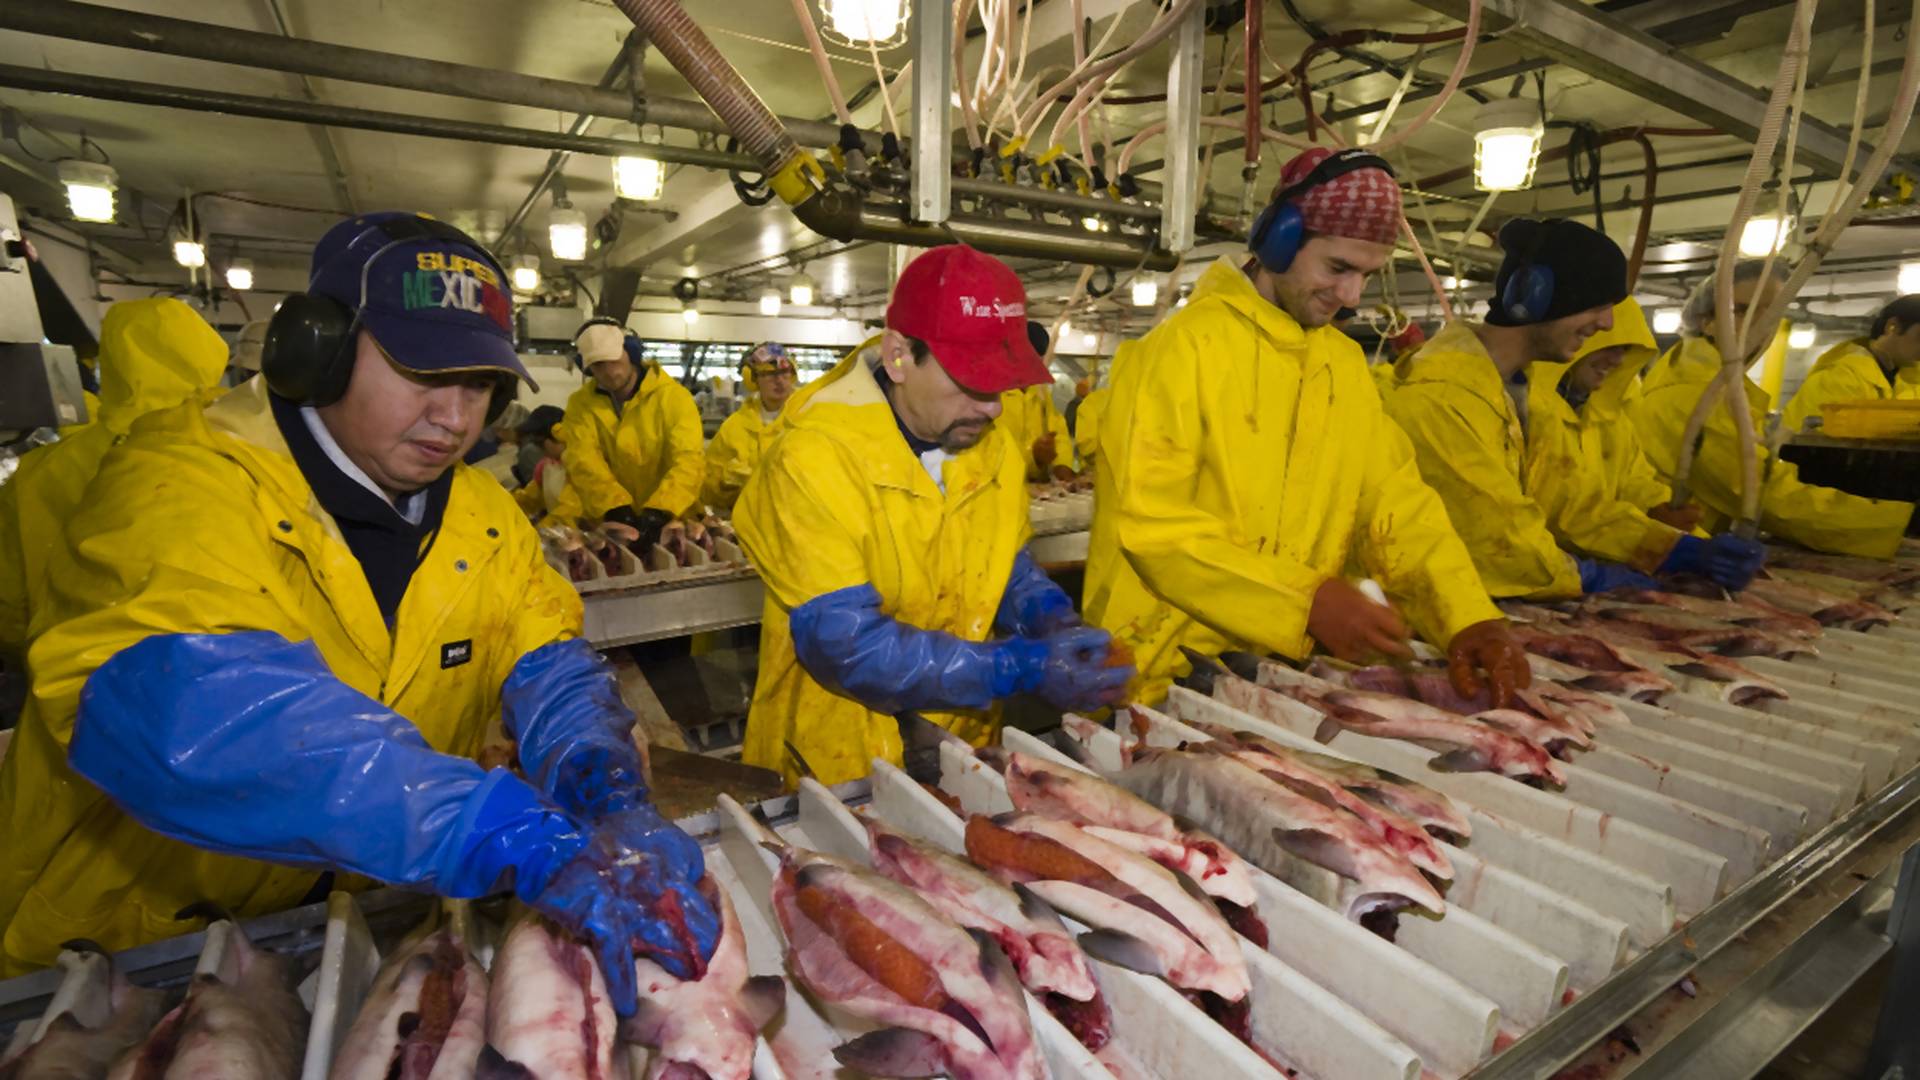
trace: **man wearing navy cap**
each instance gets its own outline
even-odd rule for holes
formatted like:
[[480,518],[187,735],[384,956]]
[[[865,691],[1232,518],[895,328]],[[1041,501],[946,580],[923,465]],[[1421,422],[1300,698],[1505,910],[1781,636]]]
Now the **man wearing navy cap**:
[[[695,887],[704,872],[698,846],[652,810],[627,712],[610,670],[581,638],[578,594],[544,562],[537,539],[509,492],[461,460],[526,375],[513,349],[511,306],[497,261],[464,233],[420,215],[368,215],[336,224],[315,248],[308,291],[288,298],[272,318],[258,378],[204,408],[193,402],[152,415],[107,456],[67,530],[72,554],[50,572],[56,620],[32,650],[33,693],[0,780],[0,978],[51,964],[64,941],[87,937],[114,951],[191,930],[175,913],[207,900],[247,917],[322,898],[330,870],[465,898],[507,888],[596,947],[616,1007],[633,1012],[635,955],[653,955],[681,974],[699,971],[716,938],[716,915]],[[527,780],[471,761],[498,725],[514,738]]]
[[1133,671],[1109,660],[1109,635],[1083,625],[1069,598],[1031,559],[1025,451],[996,426],[1005,392],[1051,380],[1026,335],[1025,291],[1010,267],[967,246],[949,244],[923,253],[904,269],[887,308],[886,329],[788,400],[781,433],[744,487],[733,524],[766,586],[758,674],[743,745],[744,761],[831,784],[866,775],[876,757],[899,763],[902,752],[896,715],[916,713],[980,746],[997,733],[999,700],[1017,692],[1036,692],[1061,709],[1089,710],[1114,703]]

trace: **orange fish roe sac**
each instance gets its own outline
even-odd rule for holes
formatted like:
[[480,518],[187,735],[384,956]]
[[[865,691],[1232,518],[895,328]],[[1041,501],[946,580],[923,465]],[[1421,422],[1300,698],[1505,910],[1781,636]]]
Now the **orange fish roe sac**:
[[849,905],[842,902],[823,888],[801,885],[795,890],[795,900],[801,912],[837,942],[853,964],[913,1006],[935,1011],[946,1011],[951,1002],[935,969]]
[[968,857],[980,866],[1005,868],[1029,879],[1070,881],[1085,884],[1105,879],[1111,876],[1102,866],[1054,840],[1017,833],[1000,827],[985,816],[975,815],[966,823],[965,846]]

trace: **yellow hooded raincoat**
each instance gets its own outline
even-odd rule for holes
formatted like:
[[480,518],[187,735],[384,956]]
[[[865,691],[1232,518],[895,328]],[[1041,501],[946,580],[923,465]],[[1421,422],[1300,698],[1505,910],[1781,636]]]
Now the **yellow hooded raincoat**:
[[[943,463],[944,491],[906,444],[871,368],[879,356],[871,340],[824,376],[796,392],[782,412],[780,437],[748,482],[737,505],[733,523],[766,587],[758,673],[743,749],[746,763],[782,770],[791,783],[799,774],[785,746],[790,742],[821,782],[831,784],[867,775],[874,756],[899,763],[901,750],[896,719],[824,688],[800,666],[788,628],[788,612],[818,596],[867,583],[880,593],[886,615],[915,628],[943,631],[971,641],[987,641],[1016,556],[1031,536],[1023,458],[995,423],[980,442]],[[979,746],[998,733],[998,710],[922,714]]]
[[122,301],[108,308],[103,320],[98,367],[102,384],[98,407],[91,422],[76,429],[59,442],[26,454],[12,480],[0,486],[0,650],[19,653],[44,624],[51,548],[63,543],[62,532],[104,456],[141,416],[185,402],[216,397],[229,350],[217,332],[190,306],[172,297]]
[[[1614,326],[1589,338],[1572,363],[1537,362],[1530,366],[1524,487],[1546,515],[1548,527],[1563,546],[1585,555],[1623,564],[1649,574],[1658,568],[1679,538],[1679,531],[1648,516],[1646,511],[1669,498],[1669,491],[1652,473],[1629,430],[1623,453],[1631,452],[1630,467],[1646,475],[1652,498],[1643,504],[1625,496],[1607,459],[1603,433],[1605,410],[1594,410],[1595,401],[1614,384],[1630,382],[1657,352],[1652,332],[1637,303],[1628,298],[1614,308]],[[1557,390],[1562,379],[1580,358],[1610,347],[1624,347],[1627,356],[1577,412]]]
[[[995,425],[1011,438],[1026,462],[1027,478],[1034,481],[1051,479],[1050,469],[1054,465],[1071,467],[1074,463],[1076,442],[1069,432],[1063,416],[1053,403],[1051,384],[1009,391],[1001,395],[1002,415]],[[1042,470],[1032,456],[1032,444],[1042,436],[1053,433],[1056,457],[1049,469]]]
[[757,468],[777,431],[778,414],[771,422],[763,416],[759,398],[756,394],[723,422],[706,448],[701,501],[716,512],[726,514],[733,508],[747,480]]
[[[1863,498],[1837,489],[1801,483],[1792,463],[1770,461],[1763,442],[1759,447],[1762,484],[1761,528],[1777,536],[1819,551],[1885,559],[1894,553],[1915,507],[1910,503]],[[1643,377],[1640,397],[1630,410],[1649,461],[1671,484],[1677,469],[1681,438],[1691,412],[1722,365],[1721,354],[1709,339],[1688,336],[1662,356]],[[1736,430],[1726,401],[1710,411],[1690,477],[1693,496],[1711,511],[1702,525],[1716,532],[1740,512],[1740,468]],[[1769,396],[1748,378],[1742,381],[1756,428],[1767,412]]]
[[1420,479],[1407,438],[1385,415],[1359,346],[1334,327],[1309,331],[1259,295],[1239,266],[1223,258],[1205,271],[1187,303],[1136,344],[1127,364],[1118,365],[1101,427],[1101,453],[1084,593],[1086,618],[1131,648],[1141,675],[1135,699],[1154,702],[1187,666],[1178,648],[1267,650],[1302,659],[1313,647],[1305,625],[1314,593],[1327,578],[1356,570],[1376,578],[1425,639],[1444,647],[1461,628],[1499,616],[1435,493]]
[[[51,601],[58,617],[35,641],[30,657],[35,675],[32,693],[0,778],[0,974],[4,978],[53,962],[62,942],[85,937],[115,951],[185,931],[174,914],[195,901],[213,901],[244,917],[285,910],[309,893],[317,874],[208,852],[157,835],[135,822],[65,764],[81,689],[91,673],[122,649],[154,634],[272,631],[292,641],[312,640],[336,677],[409,718],[436,751],[474,756],[500,728],[500,686],[523,654],[580,631],[581,605],[576,591],[544,561],[537,538],[507,492],[485,473],[457,464],[441,528],[412,578],[389,631],[356,558],[296,467],[274,421],[262,381],[254,379],[208,407],[189,404],[152,415],[106,458],[69,526]],[[444,646],[470,640],[471,661],[443,667]]]
[[1897,378],[1891,381],[1863,337],[1836,344],[1818,358],[1784,411],[1783,430],[1789,433],[1800,433],[1807,418],[1821,416],[1821,406],[1832,403],[1877,400],[1920,399],[1920,383],[1910,378],[1910,369],[1900,371]]
[[1418,350],[1397,361],[1395,388],[1383,398],[1385,409],[1411,441],[1420,473],[1442,499],[1490,594],[1497,598],[1564,599],[1581,595],[1579,572],[1572,556],[1558,546],[1543,510],[1522,485],[1526,434],[1493,360],[1469,324],[1452,321]]
[[665,373],[657,362],[647,362],[642,381],[632,397],[617,414],[610,397],[590,380],[570,397],[557,433],[566,446],[562,456],[570,485],[580,501],[582,513],[596,519],[619,507],[665,510],[677,517],[694,508],[699,501],[704,473],[703,430],[698,407],[689,391]]

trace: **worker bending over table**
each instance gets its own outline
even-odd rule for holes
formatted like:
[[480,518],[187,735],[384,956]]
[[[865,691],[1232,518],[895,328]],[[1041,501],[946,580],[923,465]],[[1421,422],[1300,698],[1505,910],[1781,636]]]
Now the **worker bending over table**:
[[1375,579],[1425,639],[1448,650],[1456,684],[1473,693],[1484,671],[1499,698],[1530,681],[1526,659],[1491,602],[1437,495],[1421,480],[1406,438],[1384,414],[1360,345],[1330,324],[1339,308],[1357,305],[1367,277],[1387,264],[1400,220],[1400,192],[1386,161],[1361,151],[1309,150],[1284,166],[1279,191],[1253,224],[1247,261],[1218,260],[1201,275],[1189,300],[1114,363],[1111,395],[1101,419],[1095,505],[1083,601],[1088,620],[1131,649],[1142,673],[1135,700],[1156,701],[1186,666],[1179,645],[1207,653],[1250,648],[1303,660],[1316,646],[1345,659],[1409,655],[1407,622],[1343,576],[1353,564]]
[[[1731,406],[1724,396],[1708,413],[1689,475],[1679,476],[1680,446],[1690,414],[1723,365],[1713,295],[1717,272],[1697,284],[1682,310],[1683,337],[1643,375],[1640,395],[1630,410],[1649,460],[1669,484],[1687,487],[1708,512],[1702,524],[1717,532],[1741,513],[1742,466]],[[1836,489],[1802,483],[1793,463],[1775,460],[1760,435],[1770,402],[1769,395],[1744,374],[1741,381],[1754,427],[1761,479],[1760,528],[1768,534],[1818,551],[1885,559],[1894,555],[1915,509],[1913,503],[1865,498]],[[1769,273],[1763,260],[1742,260],[1734,265],[1734,319],[1744,319],[1750,307],[1766,307],[1787,274],[1777,262]]]
[[[383,212],[338,223],[315,248],[308,291],[288,297],[273,318],[262,375],[205,408],[192,401],[158,414],[107,456],[67,529],[72,554],[52,577],[57,620],[33,645],[33,692],[0,777],[0,977],[51,965],[64,942],[84,937],[115,951],[187,931],[177,912],[205,900],[247,917],[323,898],[328,870],[463,898],[507,888],[594,946],[617,1010],[634,1011],[636,952],[691,973],[716,942],[717,916],[695,887],[704,870],[699,845],[655,812],[612,671],[580,636],[580,597],[544,560],[535,534],[505,488],[460,460],[527,375],[514,351],[511,304],[497,260],[464,233],[421,215]],[[514,738],[525,779],[471,761],[499,724]]]
[[1030,533],[1025,454],[996,424],[1004,392],[1051,381],[1045,366],[1026,337],[1024,288],[1004,263],[961,244],[926,251],[908,264],[892,291],[884,330],[788,401],[780,435],[742,492],[733,523],[766,588],[757,677],[743,747],[745,762],[836,783],[868,774],[872,759],[901,760],[897,714],[916,713],[980,746],[997,734],[999,700],[1018,692],[1038,692],[1059,709],[1094,709],[1117,700],[1133,669],[1109,664],[1109,635],[1083,625],[1070,600],[1036,565],[1026,548]]
[[[1655,587],[1654,572],[1696,572],[1734,591],[1744,587],[1765,560],[1761,545],[1729,534],[1703,540],[1649,517],[1642,509],[1610,496],[1566,426],[1571,411],[1557,395],[1557,377],[1595,334],[1614,330],[1616,306],[1628,302],[1627,259],[1610,238],[1578,221],[1515,218],[1499,234],[1504,253],[1485,321],[1453,320],[1423,346],[1399,361],[1385,408],[1412,441],[1421,474],[1441,497],[1490,594],[1497,598],[1565,599],[1621,587]],[[1536,388],[1528,376],[1536,370],[1547,380]],[[1544,489],[1538,499],[1530,481]]]
[[568,480],[588,518],[615,522],[636,530],[641,552],[658,542],[665,528],[697,506],[704,476],[704,434],[698,407],[691,393],[654,362],[643,359],[640,341],[616,319],[601,317],[589,320],[575,336],[576,358],[592,378],[569,397],[559,432]]
[[706,449],[702,503],[719,514],[730,513],[748,477],[754,472],[776,433],[776,423],[796,384],[796,366],[784,346],[768,341],[756,347],[742,363],[745,381],[754,394],[722,423]]
[[1920,293],[1895,298],[1876,314],[1865,337],[1849,339],[1832,347],[1817,359],[1784,412],[1783,429],[1790,434],[1803,431],[1807,420],[1820,415],[1823,404],[1880,400],[1920,400]]

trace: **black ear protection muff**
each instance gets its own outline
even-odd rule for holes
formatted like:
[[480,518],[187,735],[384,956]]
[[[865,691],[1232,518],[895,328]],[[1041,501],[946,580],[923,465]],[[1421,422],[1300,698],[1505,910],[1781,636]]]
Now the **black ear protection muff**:
[[1274,273],[1285,273],[1305,240],[1304,218],[1295,201],[1312,189],[1349,173],[1375,167],[1394,177],[1393,168],[1385,159],[1362,148],[1351,148],[1335,152],[1320,162],[1304,177],[1280,191],[1256,219],[1249,233],[1248,247],[1264,268]]
[[[369,232],[380,231],[387,239],[362,265],[359,303],[352,308],[332,297],[311,292],[289,294],[269,321],[261,359],[261,373],[273,393],[290,400],[318,407],[336,403],[344,394],[353,368],[360,310],[366,304],[369,275],[373,264],[395,246],[411,241],[434,239],[464,245],[480,253],[503,281],[507,272],[486,248],[462,230],[432,218],[415,216],[376,221],[346,246],[350,248]],[[493,394],[486,422],[493,423],[515,396],[510,377]]]
[[588,373],[588,367],[578,349],[578,339],[588,328],[598,325],[610,326],[620,330],[623,335],[623,344],[630,360],[634,358],[636,350],[630,344],[635,337],[620,320],[605,315],[592,317],[581,324],[576,330],[572,340],[575,344],[574,350],[570,355],[571,363],[583,375]]
[[1532,235],[1518,251],[1510,253],[1518,262],[1501,292],[1502,305],[1515,323],[1524,324],[1541,322],[1552,304],[1556,284],[1552,267],[1535,262],[1545,242],[1546,230],[1544,223],[1539,223],[1532,231]]

